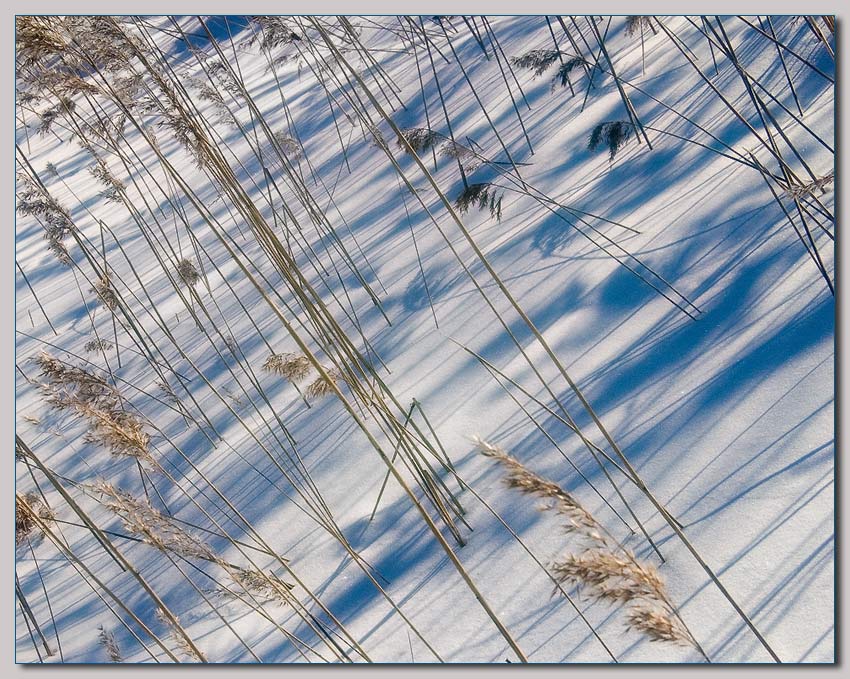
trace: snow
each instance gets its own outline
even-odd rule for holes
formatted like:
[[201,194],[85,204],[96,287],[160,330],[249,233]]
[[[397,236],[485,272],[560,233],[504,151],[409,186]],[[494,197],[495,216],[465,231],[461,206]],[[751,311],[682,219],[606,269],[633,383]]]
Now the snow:
[[[757,142],[662,35],[646,34],[644,75],[639,39],[627,37],[616,18],[606,41],[620,76],[644,90],[628,92],[654,148],[631,137],[615,158],[586,149],[589,134],[598,123],[627,117],[613,79],[597,75],[583,107],[587,79],[574,71],[575,96],[549,87],[554,68],[538,78],[516,68],[529,108],[510,83],[534,152],[530,151],[495,59],[487,59],[461,21],[451,40],[524,180],[540,195],[626,226],[588,219],[627,262],[680,302],[649,268],[700,309],[692,319],[529,195],[506,190],[500,223],[474,208],[462,218],[475,243],[546,340],[651,491],[683,525],[683,531],[784,662],[834,661],[834,298],[758,171],[679,138],[712,141],[657,101],[694,119],[736,150],[754,150]],[[136,165],[131,182],[114,158],[109,164],[141,211],[144,231],[123,206],[102,200],[86,154],[57,124],[57,135],[38,136],[30,113],[28,130],[19,124],[16,143],[98,253],[103,220],[107,255],[136,318],[162,352],[156,357],[190,378],[185,407],[216,426],[200,431],[157,397],[156,374],[119,326],[120,368],[114,350],[106,353],[123,395],[155,426],[155,457],[186,492],[160,473],[152,476],[169,512],[183,521],[214,530],[202,507],[239,540],[258,545],[217,494],[223,494],[377,662],[433,662],[433,656],[335,539],[293,502],[294,490],[281,472],[284,424],[343,533],[433,648],[448,662],[502,662],[515,656],[396,481],[391,477],[373,521],[368,521],[387,468],[335,396],[306,405],[290,384],[261,369],[270,350],[242,306],[277,353],[299,351],[268,301],[302,332],[307,316],[284,308],[295,300],[238,213],[164,130],[157,131],[165,155],[225,230],[268,298],[260,295],[189,200],[179,200],[193,225],[191,238],[158,188]],[[413,160],[397,147],[387,122],[378,125],[398,163],[440,225],[440,231],[400,179],[381,148],[335,111],[346,157],[324,93],[309,67],[279,66],[272,73],[259,49],[242,45],[243,32],[221,42],[273,131],[286,130],[290,115],[316,176],[301,164],[308,188],[385,312],[377,309],[330,237],[312,225],[275,160],[268,166],[318,256],[295,250],[297,264],[359,350],[364,345],[351,314],[387,369],[373,363],[404,413],[416,398],[461,477],[547,566],[571,545],[553,516],[501,482],[501,469],[476,452],[470,437],[479,434],[570,491],[641,559],[659,564],[646,539],[632,534],[564,459],[566,454],[620,513],[625,509],[578,437],[521,391],[502,381],[547,431],[541,432],[465,345],[554,411],[555,404],[463,268],[470,272],[544,380],[595,444],[606,443],[550,359],[510,304]],[[462,548],[442,531],[481,593],[533,663],[609,662],[610,658],[553,584],[484,504],[466,490]],[[48,251],[37,221],[18,216],[15,254],[59,336],[53,335],[22,277],[16,278],[16,360],[26,377],[38,377],[31,359],[43,350],[76,364],[84,357],[103,370],[103,356],[84,352],[94,322],[100,337],[113,341],[113,323],[90,291],[92,271],[77,245],[68,244],[80,271],[64,270]],[[116,544],[175,614],[211,662],[252,662],[223,617],[264,663],[305,660],[268,620],[233,600],[206,604],[200,592],[213,584],[190,565],[142,544],[116,539]],[[16,566],[23,590],[52,647],[59,632],[64,662],[103,662],[97,626],[110,628],[129,663],[152,659],[48,540],[17,548]],[[684,620],[714,662],[770,662],[770,656],[643,494],[613,471],[624,496],[666,558],[659,570]],[[37,388],[16,372],[16,431],[52,471],[79,484],[104,479],[140,497],[146,493],[135,464],[84,441],[80,419],[48,408]],[[371,22],[398,29],[396,18],[359,19],[362,40],[400,91],[391,117],[401,129],[427,124],[416,64],[407,41]],[[455,139],[474,139],[489,159],[508,159],[435,24],[429,26],[450,62],[434,58]],[[647,641],[624,629],[621,610],[580,595],[574,598],[620,662],[700,662],[696,650]],[[166,641],[150,599],[83,528],[58,524],[78,558]],[[285,239],[268,206],[262,168],[237,128],[214,124],[219,149],[268,223]],[[774,49],[738,20],[724,23],[747,71],[767,84],[789,109],[794,105]],[[788,59],[807,125],[834,146],[834,91],[828,82]],[[552,45],[544,18],[499,16],[489,18],[507,57]],[[213,341],[199,330],[169,277],[179,257],[192,257],[203,273],[193,310]],[[778,16],[775,28],[829,74],[835,68],[802,24]],[[833,155],[785,117],[785,129],[819,177],[833,169]],[[462,187],[456,163],[425,151],[422,160],[451,201]],[[448,134],[427,54],[417,46],[432,129]],[[683,17],[664,20],[713,74],[708,44]],[[712,81],[733,104],[753,113],[737,73],[726,63]],[[60,518],[75,519],[56,491],[18,461],[16,490],[27,493],[37,478]],[[69,491],[104,528],[123,533],[119,520],[69,483]],[[204,77],[196,61],[164,33],[154,33],[181,71]],[[16,620],[16,661],[39,660],[19,609]],[[274,622],[306,639],[311,633],[288,607],[269,605]],[[127,140],[164,181],[152,150],[128,124]],[[246,563],[231,543],[208,537],[225,561]],[[834,280],[833,244],[820,232],[816,242]],[[484,167],[469,177],[509,188],[510,180]],[[258,564],[291,580],[271,558],[258,554]],[[249,109],[233,109],[253,140]],[[379,75],[357,62],[374,93]],[[226,353],[226,337],[236,338],[241,358]],[[197,20],[184,18],[179,25],[198,32]],[[41,174],[49,160],[61,178]],[[380,105],[397,99],[384,86]],[[388,456],[395,444],[377,434]],[[821,199],[833,209],[831,188]],[[293,592],[307,605],[303,586]],[[168,657],[149,642],[158,660]]]

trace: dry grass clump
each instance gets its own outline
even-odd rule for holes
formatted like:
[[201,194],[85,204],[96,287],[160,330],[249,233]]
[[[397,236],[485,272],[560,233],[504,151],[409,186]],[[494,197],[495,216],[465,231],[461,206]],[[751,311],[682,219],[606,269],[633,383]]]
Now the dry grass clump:
[[120,649],[111,631],[106,630],[102,625],[98,627],[99,632],[98,637],[98,642],[104,649],[110,661],[114,663],[123,663],[123,658]]
[[133,19],[114,16],[85,15],[67,17],[66,24],[73,39],[80,47],[81,58],[87,70],[96,71],[119,72],[126,68],[130,57],[141,54],[150,57],[150,52],[134,27]]
[[186,258],[182,258],[177,265],[177,272],[182,281],[188,286],[193,287],[197,284],[200,278],[199,272],[192,261]]
[[16,516],[15,525],[15,544],[19,545],[33,537],[33,533],[38,529],[38,521],[45,522],[53,520],[55,516],[52,510],[39,495],[33,492],[29,492],[23,495],[16,494],[15,503]]
[[497,446],[477,438],[475,441],[481,453],[498,461],[507,471],[505,482],[508,487],[550,501],[541,510],[552,510],[566,519],[563,527],[568,534],[576,535],[583,544],[580,552],[567,554],[549,567],[559,583],[576,586],[593,599],[621,605],[626,608],[626,625],[628,629],[641,633],[652,641],[661,641],[690,646],[704,653],[669,600],[663,579],[653,565],[641,562],[629,551],[616,542],[598,521],[571,495],[555,483],[537,475]]
[[311,372],[311,362],[304,356],[299,354],[289,353],[282,354],[270,354],[263,365],[264,370],[268,371],[280,376],[293,383],[299,383]]
[[43,16],[17,16],[15,30],[16,48],[16,55],[20,64],[25,66],[46,58],[60,54],[68,48],[67,37],[61,29],[61,21],[59,17]]

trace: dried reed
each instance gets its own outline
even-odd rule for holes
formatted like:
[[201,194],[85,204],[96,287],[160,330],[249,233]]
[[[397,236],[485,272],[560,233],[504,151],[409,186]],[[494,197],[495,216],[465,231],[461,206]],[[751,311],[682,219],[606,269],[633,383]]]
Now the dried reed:
[[88,487],[100,497],[99,502],[121,519],[123,527],[132,534],[140,537],[146,543],[164,552],[169,551],[188,558],[196,558],[212,562],[218,561],[211,548],[176,524],[172,519],[164,515],[144,500],[137,498],[105,481],[101,481]]
[[157,609],[155,615],[157,619],[168,629],[170,638],[180,652],[187,656],[196,662],[207,662],[198,650],[190,644],[183,634],[179,632],[176,625],[180,624],[179,618],[173,615],[174,621],[168,617],[162,609]]
[[114,663],[123,663],[124,661],[119,647],[112,632],[99,625],[98,642],[104,649],[110,661]]
[[[443,138],[440,134],[429,129],[425,128],[408,128],[400,131],[400,135],[413,151],[420,153],[436,146]],[[407,150],[404,143],[400,137],[397,141],[398,148]]]
[[312,371],[312,366],[309,360],[303,355],[291,353],[285,353],[283,354],[271,354],[266,360],[262,367],[267,371],[271,372],[295,383],[299,383]]
[[88,420],[89,428],[83,440],[106,447],[113,455],[131,457],[147,462],[155,467],[158,466],[150,452],[150,435],[142,421],[126,410],[120,393],[103,379],[79,367],[65,364],[43,351],[35,360],[47,381],[39,385],[48,402],[54,407],[75,412]]
[[510,63],[517,67],[533,71],[535,77],[542,75],[549,68],[565,54],[557,50],[537,49],[529,51],[518,57],[511,57]]
[[501,208],[503,196],[491,183],[478,183],[474,184],[468,184],[455,200],[455,207],[461,214],[465,214],[472,206],[476,207],[480,210],[489,210],[490,216],[498,221],[501,221]]
[[474,441],[482,454],[495,460],[507,470],[504,484],[525,494],[545,499],[549,503],[540,510],[551,510],[567,520],[562,526],[566,533],[580,538],[581,552],[567,554],[549,567],[558,583],[576,586],[595,600],[625,606],[627,628],[642,634],[652,641],[665,641],[694,648],[706,656],[667,596],[664,581],[653,565],[639,561],[632,553],[617,542],[605,529],[576,499],[557,484],[536,474],[499,447],[475,437]]
[[345,381],[342,377],[340,370],[326,368],[328,377],[321,376],[306,387],[305,392],[306,398],[314,400],[319,399],[334,393],[339,383]]
[[620,148],[624,145],[631,135],[635,126],[627,121],[608,121],[598,125],[593,129],[588,142],[588,149],[592,151],[595,150],[604,144],[609,150],[609,160],[612,162]]
[[95,293],[106,308],[110,310],[115,310],[118,305],[118,298],[111,286],[110,280],[108,276],[103,276],[95,282],[90,290]]
[[55,514],[39,495],[33,492],[29,492],[23,495],[16,494],[15,501],[15,544],[19,545],[33,538],[33,534],[39,526],[36,518],[42,522],[54,520]]
[[785,192],[789,197],[798,199],[813,195],[817,193],[825,194],[828,188],[834,181],[834,170],[832,172],[806,183],[800,184],[794,184],[788,187]]
[[94,353],[107,351],[113,348],[112,342],[99,338],[98,339],[88,340],[84,346],[84,350],[89,353]]
[[177,272],[180,278],[186,286],[194,287],[198,282],[200,278],[200,275],[194,263],[190,259],[182,258],[177,265]]

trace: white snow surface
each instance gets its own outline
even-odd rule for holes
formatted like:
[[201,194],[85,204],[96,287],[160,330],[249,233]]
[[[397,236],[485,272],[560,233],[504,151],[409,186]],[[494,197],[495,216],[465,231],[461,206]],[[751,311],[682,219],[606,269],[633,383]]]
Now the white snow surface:
[[[783,662],[832,662],[834,651],[834,297],[758,171],[688,141],[723,147],[664,106],[677,108],[735,149],[769,156],[662,33],[629,37],[615,17],[605,40],[620,77],[642,89],[628,92],[653,148],[632,136],[614,158],[587,147],[594,126],[627,116],[613,78],[595,73],[593,89],[579,67],[572,74],[574,90],[550,87],[555,67],[539,77],[514,67],[528,104],[507,74],[530,147],[489,44],[486,57],[462,20],[448,34],[481,100],[477,101],[436,22],[424,21],[438,48],[434,63],[456,140],[473,139],[484,155],[513,172],[482,106],[533,192],[638,231],[590,217],[580,227],[601,243],[621,247],[699,307],[692,319],[541,203],[487,167],[469,173],[469,182],[490,181],[504,189],[500,222],[473,208],[461,217],[479,249],[540,332],[648,487],[680,522],[686,535]],[[33,114],[17,130],[17,143],[53,196],[68,210],[81,234],[100,253],[103,221],[106,256],[130,308],[166,360],[187,379],[181,400],[205,430],[188,424],[156,390],[159,377],[119,323],[120,368],[114,348],[105,357],[122,393],[149,423],[156,458],[174,480],[152,473],[157,493],[142,483],[136,463],[85,441],[81,419],[46,406],[32,358],[42,351],[109,377],[104,355],[83,350],[96,335],[114,342],[112,318],[90,291],[94,271],[77,245],[67,240],[76,267],[63,268],[48,250],[37,220],[17,217],[16,257],[58,334],[53,334],[24,279],[16,271],[17,432],[102,528],[126,535],[120,521],[77,486],[103,479],[200,528],[194,531],[230,563],[246,563],[232,544],[201,531],[214,529],[200,505],[237,539],[256,547],[255,538],[211,490],[213,483],[377,662],[437,661],[332,535],[303,511],[276,463],[285,465],[282,421],[341,530],[410,620],[445,662],[503,663],[517,658],[398,484],[390,478],[374,520],[368,521],[387,468],[336,396],[305,403],[291,384],[261,369],[270,351],[299,352],[293,338],[185,196],[181,200],[192,235],[148,176],[108,161],[141,212],[144,230],[122,204],[106,202],[88,170],[93,161],[59,120],[53,134],[39,135]],[[646,497],[609,463],[611,476],[666,559],[662,565],[641,532],[632,534],[566,461],[566,454],[620,514],[627,509],[577,436],[523,392],[503,380],[516,402],[465,345],[552,410],[555,404],[446,243],[448,239],[552,390],[593,443],[611,450],[559,372],[507,300],[412,158],[399,148],[386,121],[377,124],[389,149],[444,231],[445,239],[333,85],[349,120],[328,99],[308,65],[282,64],[272,70],[246,29],[219,42],[272,129],[300,138],[306,159],[295,163],[353,262],[380,301],[385,319],[328,237],[318,234],[276,159],[267,166],[315,252],[294,251],[300,268],[404,409],[416,398],[465,484],[463,548],[437,523],[481,593],[532,663],[611,663],[611,659],[576,611],[476,494],[496,511],[546,567],[569,549],[572,541],[539,502],[503,485],[499,465],[478,453],[471,438],[478,434],[569,491],[639,558],[656,564],[683,619],[714,662],[771,662],[768,653]],[[305,658],[274,624],[243,604],[207,593],[221,572],[201,561],[172,560],[150,546],[115,536],[115,544],[174,613],[211,662],[303,662]],[[109,609],[102,586],[79,574],[46,539],[17,547],[16,569],[22,589],[55,654],[44,661],[105,662],[97,626],[111,630],[128,663],[153,660]],[[355,53],[348,56],[399,128],[426,127],[423,94],[432,130],[449,134],[426,51],[417,45],[422,89],[413,52],[396,17],[349,18],[397,91]],[[62,522],[55,524],[80,560],[168,645],[174,645],[148,594],[106,554],[42,474],[16,462],[18,493],[41,487]],[[155,129],[165,154],[243,252],[241,258],[295,326],[306,321],[285,284],[236,210],[164,129]],[[625,628],[623,610],[567,589],[619,662],[701,662],[694,649],[646,640]],[[238,127],[211,123],[234,174],[284,243],[280,212],[273,217],[262,169]],[[723,23],[748,72],[762,80],[791,111],[795,104],[774,48],[736,18]],[[687,45],[712,83],[763,132],[736,71],[719,56],[715,75],[708,43],[684,17],[663,20]],[[833,147],[834,86],[791,56],[786,60],[808,126]],[[500,16],[488,19],[507,57],[553,46],[545,18]],[[166,17],[150,17],[151,33],[182,78],[204,78],[197,60],[180,46]],[[178,257],[192,257],[202,271],[197,327],[170,278]],[[775,29],[829,75],[835,68],[803,23],[775,16]],[[795,124],[787,131],[818,177],[833,170],[833,154]],[[463,187],[456,162],[424,151],[421,158],[451,201]],[[274,623],[324,649],[289,606],[267,605]],[[16,660],[38,661],[24,615],[17,609]],[[128,123],[125,138],[171,192],[150,148]],[[262,134],[247,105],[227,100],[251,141]],[[835,277],[831,241],[821,230],[813,234],[830,276]],[[169,659],[126,614],[121,614],[161,662]],[[293,581],[269,556],[254,552],[259,565]],[[299,584],[292,592],[324,621]],[[350,309],[378,357],[365,349]],[[201,32],[196,19],[180,18],[183,29]],[[378,442],[389,456],[395,443],[378,433]],[[563,51],[571,50],[558,24],[552,23]],[[238,344],[238,358],[226,352],[227,336]],[[821,198],[832,209],[832,187]],[[43,173],[50,161],[60,176]]]

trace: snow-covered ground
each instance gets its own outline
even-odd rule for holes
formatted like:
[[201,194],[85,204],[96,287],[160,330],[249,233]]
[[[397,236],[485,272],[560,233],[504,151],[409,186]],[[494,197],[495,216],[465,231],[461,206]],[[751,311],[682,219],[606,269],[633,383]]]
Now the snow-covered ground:
[[[328,56],[315,31],[270,53],[307,55],[272,67],[245,22],[211,23],[221,54],[201,37],[195,39],[208,64],[226,58],[252,99],[219,89],[240,125],[227,125],[201,96],[204,68],[175,36],[177,28],[203,35],[197,19],[148,18],[144,28],[210,124],[208,135],[279,242],[289,247],[285,229],[299,223],[291,252],[304,278],[383,382],[377,392],[394,395],[399,425],[414,398],[421,406],[412,417],[426,439],[445,450],[458,475],[437,472],[464,507],[461,548],[429,504],[423,504],[481,594],[530,662],[701,662],[696,649],[647,640],[625,627],[622,608],[565,587],[588,621],[584,622],[543,571],[574,544],[555,516],[501,481],[504,473],[471,442],[479,435],[570,492],[641,560],[655,564],[688,627],[713,662],[770,662],[771,656],[644,493],[610,462],[602,469],[563,420],[558,401],[592,442],[618,458],[500,285],[518,302],[653,495],[679,520],[684,534],[783,662],[832,662],[834,651],[834,297],[788,218],[801,225],[792,198],[772,195],[777,185],[743,162],[753,156],[777,173],[779,165],[755,136],[769,136],[733,65],[686,17],[628,35],[624,18],[564,21],[585,57],[608,67],[592,37],[597,29],[652,146],[632,133],[615,155],[587,148],[594,127],[629,118],[611,71],[575,66],[569,87],[552,84],[559,62],[537,77],[506,59],[554,46],[545,17],[500,17],[439,23],[390,17],[349,18],[372,60],[350,47],[342,53],[398,128],[429,128],[494,160],[467,173],[468,183],[491,182],[502,196],[500,220],[474,207],[461,216],[467,238],[423,171],[352,77],[341,59],[316,76],[308,42]],[[388,467],[335,395],[306,402],[289,382],[261,368],[270,353],[302,352],[273,307],[305,338],[314,326],[225,189],[205,176],[154,113],[142,114],[176,173],[169,175],[130,121],[120,141],[133,163],[102,153],[132,207],[105,200],[66,116],[41,136],[38,117],[24,106],[18,113],[18,153],[70,215],[94,260],[68,237],[72,269],[57,263],[37,219],[19,215],[16,225],[16,432],[175,615],[210,662],[316,662],[279,628],[331,653],[290,605],[266,604],[263,612],[212,591],[222,568],[141,545],[85,485],[105,480],[177,518],[226,562],[246,566],[246,554],[296,587],[291,593],[331,630],[330,613],[376,662],[517,662],[509,645],[396,480],[391,478],[370,521]],[[112,631],[126,662],[169,661],[139,624],[143,623],[184,661],[149,592],[101,546],[42,472],[23,460],[15,463],[18,493],[43,489],[82,575],[49,538],[16,547],[19,585],[54,654],[50,656],[17,608],[17,661],[99,662],[108,660],[97,627]],[[745,71],[755,79],[788,140],[768,132],[796,172],[806,163],[818,178],[833,171],[834,89],[834,63],[803,19],[772,17],[772,29],[796,54],[784,53],[742,20],[724,16],[721,25]],[[136,462],[85,440],[85,419],[45,404],[35,358],[41,351],[109,378],[145,421],[158,470],[143,478]],[[314,223],[256,118],[259,111],[271,130],[301,141],[294,166],[334,233]],[[453,157],[419,153],[438,190],[454,201],[465,185]],[[104,256],[135,327],[109,313],[91,290]],[[316,488],[349,544],[372,568],[359,565],[297,494]],[[370,417],[373,412],[342,380],[339,387],[388,457],[396,446]],[[180,258],[190,258],[202,273],[193,302],[174,271]],[[825,229],[811,228],[828,277],[834,281],[833,244]],[[370,116],[398,167],[360,121],[351,100]],[[187,410],[185,418],[157,386],[161,369]],[[641,531],[629,532],[615,510],[637,529],[626,502],[665,558],[663,565]],[[550,26],[566,59],[574,49],[553,16]],[[345,26],[327,19],[330,40],[345,48]],[[311,481],[292,469],[290,436]],[[96,336],[118,345],[102,353],[84,349]],[[409,38],[419,26],[433,39],[430,57],[423,41]],[[258,551],[260,539],[293,569]],[[817,198],[832,212],[831,184]],[[421,487],[399,467],[420,500]],[[376,581],[410,621],[394,611]],[[267,172],[251,148],[260,143]],[[333,360],[312,344],[324,365]],[[90,110],[79,94],[78,115]]]

